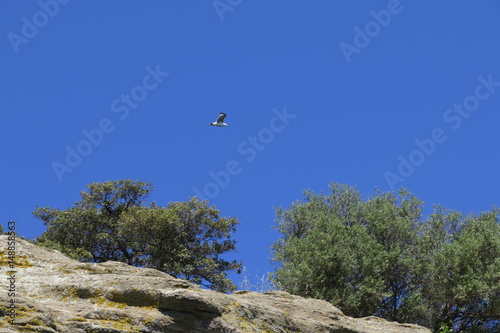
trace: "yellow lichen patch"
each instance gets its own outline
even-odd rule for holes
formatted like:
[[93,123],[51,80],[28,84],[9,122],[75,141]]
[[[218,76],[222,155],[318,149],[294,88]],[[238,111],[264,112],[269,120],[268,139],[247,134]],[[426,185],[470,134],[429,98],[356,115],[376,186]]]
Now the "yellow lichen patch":
[[34,326],[42,326],[46,325],[38,318],[36,318],[38,317],[32,318],[26,323]]
[[[47,331],[42,328],[55,329],[55,325],[52,321],[48,321],[45,317],[41,316],[37,316],[37,311],[34,310],[26,306],[22,305],[16,308],[15,317],[12,324],[10,316],[4,316],[2,319],[3,321],[0,326],[5,327],[7,322],[15,327],[17,331],[22,332],[38,332]],[[4,311],[5,306],[0,306],[3,309],[0,311]]]
[[252,321],[245,317],[239,315],[235,313],[225,313],[221,316],[225,321],[234,325],[245,332],[263,332],[267,333],[276,332],[269,327],[269,326],[262,322],[256,320]]
[[3,248],[3,250],[0,250],[0,266],[8,266],[12,265],[15,268],[28,268],[33,266],[28,260],[29,257],[26,255],[20,255],[16,254],[12,256],[9,256],[6,248]]
[[74,268],[77,270],[82,270],[91,273],[97,273],[95,274],[104,273],[109,273],[109,271],[108,269],[104,270],[100,267],[99,268],[96,264],[88,263],[83,263],[85,264],[81,264]]
[[72,272],[72,270],[70,270],[65,267],[60,267],[59,266],[58,271],[64,274],[68,274]]
[[232,303],[231,301],[231,305],[237,308],[240,307],[241,307],[241,303],[236,302],[233,301]]
[[101,296],[96,296],[98,297],[94,297],[90,298],[91,303],[95,304],[101,307],[108,307],[121,308],[125,308],[127,305],[125,303],[121,303],[110,301]]
[[[36,312],[30,308],[23,305],[16,307],[15,316],[16,320],[18,318],[27,317],[31,315]],[[1,312],[5,313],[9,313],[10,310],[6,306],[2,305],[0,305]],[[9,319],[7,315],[2,318]]]
[[108,270],[104,270],[94,264],[86,263],[78,263],[80,264],[76,264],[66,265],[58,268],[59,272],[63,273],[64,274],[71,274],[77,272],[78,270],[87,272],[90,274],[94,273],[95,274],[108,273]]
[[[56,288],[56,293],[61,296],[61,300],[65,302],[74,301],[78,299],[88,300],[92,304],[96,305],[100,307],[124,308],[128,306],[128,304],[124,302],[119,301],[114,301],[110,300],[106,297],[101,289],[92,289],[84,288],[67,286],[63,288]],[[144,309],[148,309],[152,310],[157,309],[157,307],[151,306],[136,306]]]
[[75,286],[74,287],[68,286],[63,287],[56,287],[56,291],[61,297],[62,301],[66,302],[71,300],[82,299],[88,299],[92,300],[97,298],[102,297],[102,290],[98,289],[91,289],[83,288]]
[[147,310],[158,310],[158,308],[153,306],[136,306],[139,308]]
[[[222,319],[228,323],[240,329],[245,332],[258,332],[271,333],[276,332],[276,328],[274,324],[260,320],[255,315],[252,310],[239,302],[233,301],[226,308],[222,315]],[[284,332],[297,333],[299,332],[291,331],[285,328]],[[282,311],[281,311],[286,318],[288,315]],[[284,329],[280,326],[282,331]]]
[[27,331],[32,332],[30,331],[37,332],[43,332],[47,331],[42,328],[45,328],[56,329],[56,327],[54,323],[50,322],[45,322],[39,317],[35,317],[30,319],[29,320],[26,324],[23,324],[22,328],[23,328]]
[[130,318],[123,318],[119,320],[105,319],[98,319],[98,321],[102,326],[111,328],[118,329],[125,332],[138,332],[138,327],[134,326]]
[[20,332],[39,332],[39,326],[35,326],[28,324],[27,325],[21,326],[16,327],[16,329]]
[[152,309],[157,309],[159,306],[159,297],[146,291],[137,289],[129,289],[127,290],[112,290],[107,294],[107,298],[112,301],[125,304],[131,306]]
[[63,288],[57,288],[59,293],[61,296],[62,301],[67,302],[71,300],[74,300],[78,298],[77,294],[77,290],[74,288],[67,288],[61,289]]

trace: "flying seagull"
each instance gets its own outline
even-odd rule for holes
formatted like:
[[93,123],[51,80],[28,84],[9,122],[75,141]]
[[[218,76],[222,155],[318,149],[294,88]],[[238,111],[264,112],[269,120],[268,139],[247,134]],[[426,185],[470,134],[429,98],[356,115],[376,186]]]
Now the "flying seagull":
[[213,126],[222,127],[229,126],[228,124],[224,123],[224,120],[227,115],[224,113],[220,113],[220,115],[217,120],[216,122],[213,122],[208,125]]

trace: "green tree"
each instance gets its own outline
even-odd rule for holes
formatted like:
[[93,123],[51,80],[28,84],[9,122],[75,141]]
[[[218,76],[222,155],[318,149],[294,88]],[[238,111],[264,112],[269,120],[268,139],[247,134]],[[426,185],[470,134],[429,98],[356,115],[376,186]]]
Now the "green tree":
[[459,213],[436,206],[434,212],[427,219],[422,218],[423,203],[403,188],[397,194],[378,192],[364,201],[356,188],[340,184],[330,184],[330,193],[326,195],[306,191],[304,200],[293,203],[289,209],[277,208],[276,228],[282,235],[273,245],[273,261],[279,265],[272,277],[274,283],[285,290],[299,295],[324,299],[340,307],[346,314],[354,316],[377,315],[392,320],[417,323],[439,330],[485,332],[498,327],[500,316],[500,227],[498,219],[498,209],[476,215],[463,216]]
[[500,331],[500,225],[498,219],[499,211],[496,207],[492,211],[464,216],[459,212],[447,210],[437,206],[430,219],[423,230],[421,239],[422,247],[428,255],[421,263],[426,273],[423,286],[423,292],[428,308],[428,325],[437,329],[441,326],[450,327],[453,331],[468,332],[487,332]]
[[227,277],[227,272],[241,268],[241,263],[223,260],[219,255],[236,250],[235,241],[230,238],[238,223],[237,218],[223,218],[219,216],[220,212],[205,201],[201,202],[196,198],[192,198],[187,202],[172,202],[166,207],[157,206],[154,202],[147,207],[144,202],[153,189],[151,183],[129,180],[119,180],[87,185],[87,191],[82,191],[80,200],[74,206],[62,211],[48,207],[38,208],[34,211],[34,215],[44,221],[48,229],[36,240],[37,244],[55,248],[76,259],[88,262],[100,262],[111,260],[126,262],[131,265],[155,268],[174,276],[184,278],[219,291],[227,292],[236,288]]
[[304,296],[324,299],[342,308],[345,313],[356,316],[364,316],[374,313],[383,294],[383,285],[382,272],[385,264],[380,245],[370,236],[367,223],[363,216],[362,200],[359,193],[353,188],[338,184],[330,184],[331,192],[329,196],[315,194],[310,191],[305,192],[306,199],[301,202],[295,202],[289,210],[277,209],[277,229],[283,236],[273,246],[274,256],[273,260],[281,264],[274,275],[273,280],[279,287],[292,293]]
[[378,246],[379,251],[378,255],[383,258],[383,264],[380,268],[381,278],[383,282],[383,296],[379,301],[376,314],[392,320],[396,320],[406,322],[413,317],[415,309],[415,294],[419,289],[421,281],[414,269],[418,264],[416,255],[418,251],[417,236],[420,225],[423,203],[403,188],[398,194],[378,192],[363,204],[363,217],[367,223],[368,233]]
[[137,253],[140,249],[131,246],[132,240],[124,237],[118,232],[121,227],[121,215],[131,207],[143,205],[147,197],[153,189],[152,185],[146,182],[127,180],[119,180],[100,183],[93,183],[87,186],[87,191],[80,192],[81,198],[74,206],[62,211],[49,207],[37,208],[33,213],[35,217],[39,218],[44,221],[47,226],[46,232],[36,241],[40,244],[54,246],[75,258],[85,261],[100,262],[108,260],[122,261],[132,264],[136,264]]
[[135,238],[137,243],[141,244],[144,253],[149,255],[143,259],[143,265],[156,268],[176,277],[187,279],[196,283],[221,291],[234,291],[235,287],[230,280],[226,278],[226,271],[241,269],[241,262],[221,260],[220,255],[236,249],[236,242],[230,239],[230,235],[235,231],[238,223],[237,218],[220,218],[218,209],[208,206],[206,201],[201,202],[196,198],[192,198],[187,202],[170,202],[167,207],[159,207],[153,204],[149,207],[135,207],[126,213],[122,220],[124,224],[123,237],[127,239]]

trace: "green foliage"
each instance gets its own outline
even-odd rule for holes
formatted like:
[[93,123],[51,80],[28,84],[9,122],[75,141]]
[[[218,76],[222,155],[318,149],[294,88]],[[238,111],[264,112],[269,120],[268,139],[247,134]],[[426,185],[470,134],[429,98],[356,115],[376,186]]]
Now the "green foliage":
[[435,312],[429,313],[429,317],[437,316],[434,322],[441,322],[458,331],[469,331],[482,332],[481,328],[488,332],[491,324],[500,320],[500,228],[498,220],[499,210],[495,208],[489,212],[483,212],[478,215],[472,214],[465,216],[457,212],[444,210],[437,206],[430,220],[425,226],[421,239],[422,245],[428,254],[422,262],[422,266],[427,272],[427,277],[423,280],[422,291],[425,296],[425,301]]
[[230,235],[235,231],[238,221],[234,218],[220,218],[218,210],[213,207],[208,207],[206,201],[200,202],[197,198],[193,198],[188,202],[170,202],[167,207],[159,207],[153,204],[149,207],[135,207],[126,213],[123,218],[124,228],[121,236],[127,239],[131,239],[136,235],[136,241],[146,247],[144,252],[149,254],[146,265],[157,268],[177,277],[183,278],[222,291],[234,290],[235,286],[226,277],[226,271],[239,269],[242,265],[234,261],[229,262],[221,259],[220,255],[229,251],[236,250],[235,241],[230,239]]
[[439,326],[439,330],[436,332],[441,333],[448,333],[452,332],[451,330],[446,323],[440,323]]
[[353,316],[377,315],[392,320],[417,323],[433,328],[437,331],[448,328],[452,331],[478,331],[491,328],[500,318],[500,227],[497,209],[478,215],[463,216],[459,213],[436,206],[433,213],[424,221],[422,217],[423,203],[403,188],[398,194],[377,192],[365,201],[354,187],[331,183],[329,196],[306,191],[304,201],[294,202],[289,209],[277,208],[277,229],[281,234],[281,238],[273,244],[273,260],[280,264],[273,276],[273,281],[280,288],[299,295],[324,299],[338,306],[347,314]]
[[34,215],[44,221],[48,229],[36,240],[37,244],[57,249],[71,257],[82,261],[93,262],[101,262],[111,260],[126,262],[132,265],[156,268],[173,276],[187,279],[219,291],[227,292],[236,288],[227,277],[227,271],[240,269],[241,264],[234,261],[227,261],[220,258],[221,254],[235,250],[235,241],[230,239],[231,233],[235,231],[238,221],[234,218],[221,218],[217,209],[208,206],[206,201],[201,202],[196,198],[192,198],[187,202],[172,202],[166,207],[157,206],[155,202],[145,207],[145,200],[153,189],[150,183],[126,180],[89,184],[87,191],[81,192],[81,201],[76,202],[74,206],[62,211],[48,207],[38,208],[34,211]]

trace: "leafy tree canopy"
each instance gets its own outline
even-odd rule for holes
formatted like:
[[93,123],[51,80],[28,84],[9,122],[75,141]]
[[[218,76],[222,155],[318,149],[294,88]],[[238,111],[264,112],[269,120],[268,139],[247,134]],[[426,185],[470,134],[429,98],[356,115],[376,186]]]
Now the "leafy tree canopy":
[[277,208],[276,228],[282,237],[273,244],[273,261],[280,265],[271,278],[279,287],[293,294],[324,299],[339,307],[347,314],[353,316],[377,315],[391,320],[416,323],[439,330],[486,332],[499,327],[500,317],[500,235],[499,210],[494,207],[492,211],[466,215],[435,206],[433,213],[427,219],[422,217],[423,203],[405,189],[400,190],[398,194],[378,192],[364,201],[356,188],[340,184],[330,184],[330,193],[326,195],[305,191],[305,199],[292,204],[289,209]]
[[236,250],[236,244],[230,237],[239,222],[234,218],[223,218],[219,216],[220,212],[214,207],[209,207],[207,202],[192,198],[187,202],[171,202],[165,208],[152,203],[147,207],[144,202],[153,189],[151,183],[129,180],[119,180],[87,185],[87,190],[81,192],[81,200],[66,210],[60,210],[48,207],[37,207],[33,214],[45,222],[47,229],[36,241],[37,244],[55,248],[75,259],[88,262],[101,262],[109,260],[121,261],[132,265],[156,268],[173,276],[187,279],[215,290],[225,292],[234,290],[235,286],[227,277],[227,271],[239,270],[241,263],[223,260],[220,256],[227,252]]

